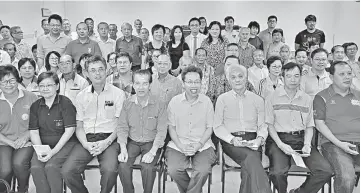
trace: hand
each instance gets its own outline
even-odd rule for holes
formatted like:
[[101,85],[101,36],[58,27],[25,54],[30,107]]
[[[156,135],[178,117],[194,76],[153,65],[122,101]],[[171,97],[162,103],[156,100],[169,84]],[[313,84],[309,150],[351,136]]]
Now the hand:
[[149,152],[147,153],[143,156],[141,161],[145,163],[149,163],[147,164],[151,163],[154,159],[155,155],[155,152],[153,155],[153,152]]
[[14,142],[14,148],[17,149],[23,148],[28,141],[29,141],[29,137],[27,135],[23,135]]
[[193,144],[188,144],[187,146],[186,144],[183,152],[186,156],[190,156],[194,155],[194,149]]
[[192,143],[187,146],[185,154],[187,155],[185,156],[191,156],[195,155],[196,152],[204,146],[199,142],[197,143]]
[[288,155],[297,154],[292,148],[292,147],[286,144],[281,142],[282,143],[278,144],[278,146],[284,153]]
[[42,155],[38,155],[38,160],[42,162],[46,162],[52,158],[56,153],[52,150],[49,151]]
[[356,148],[356,145],[346,142],[342,142],[337,146],[339,147],[347,153],[351,154],[352,155],[356,155],[360,154],[355,150],[351,148]]
[[259,148],[262,142],[262,139],[260,137],[256,137],[258,138],[248,141],[248,145],[247,147],[253,150],[257,151]]
[[311,152],[311,145],[304,145],[301,151],[302,151],[303,155],[302,153],[301,157],[309,157]]
[[243,138],[241,137],[234,137],[231,142],[232,142],[233,145],[237,147],[244,147],[248,145],[248,141],[247,140],[243,140]]
[[126,148],[122,148],[121,151],[121,152],[118,156],[118,160],[121,162],[127,162],[128,158],[127,148],[126,150]]
[[82,144],[84,148],[90,152],[90,154],[96,153],[95,152],[96,143],[92,142],[84,142],[86,143]]
[[92,155],[95,156],[99,155],[100,154],[107,148],[108,148],[109,144],[108,146],[108,141],[106,140],[102,140],[97,142],[96,143],[96,147],[95,145],[94,151]]

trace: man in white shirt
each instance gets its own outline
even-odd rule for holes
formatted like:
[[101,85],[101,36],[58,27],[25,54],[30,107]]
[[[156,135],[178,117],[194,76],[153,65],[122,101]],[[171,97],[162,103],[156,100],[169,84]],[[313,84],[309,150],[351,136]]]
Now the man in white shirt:
[[105,22],[100,22],[98,25],[98,31],[99,35],[98,44],[102,53],[103,58],[106,59],[109,53],[113,52],[115,51],[116,41],[108,37],[109,29],[109,25]]
[[259,86],[260,80],[264,79],[264,78],[268,77],[269,73],[269,72],[267,68],[263,63],[264,57],[263,51],[259,49],[253,51],[253,58],[254,64],[249,68],[248,69],[248,81],[253,85],[257,92],[259,92]]
[[7,52],[0,49],[0,66],[5,65],[11,64],[11,59],[8,53]]
[[192,58],[194,57],[196,49],[200,47],[201,47],[201,43],[208,37],[203,34],[199,32],[200,27],[200,23],[201,23],[199,19],[194,17],[189,20],[189,27],[191,31],[191,34],[185,38],[185,41],[188,45],[190,49],[190,54]]
[[226,37],[228,39],[229,43],[238,43],[239,41],[239,33],[235,30],[233,30],[234,24],[234,18],[232,16],[228,16],[224,19],[225,25],[225,29],[221,31],[221,35]]

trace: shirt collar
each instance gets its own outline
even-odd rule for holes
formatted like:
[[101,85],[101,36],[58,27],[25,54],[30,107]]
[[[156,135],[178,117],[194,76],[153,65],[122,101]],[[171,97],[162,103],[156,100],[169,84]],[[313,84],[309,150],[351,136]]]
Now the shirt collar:
[[109,43],[113,40],[109,37],[108,38],[105,42],[102,40],[101,39],[99,35],[98,42],[104,43],[106,43],[104,44]]
[[[332,85],[334,84],[331,84],[328,88],[329,95],[332,97],[337,94],[339,93],[336,93]],[[348,94],[346,95],[352,94],[350,95],[357,96],[357,93],[358,91],[354,89],[350,88],[349,87]]]
[[[56,94],[56,96],[54,100],[53,105],[55,104],[59,104],[60,103],[60,99],[59,94]],[[42,97],[40,100],[39,106],[40,105],[45,105],[43,106],[47,105],[45,103],[45,99]]]
[[[90,42],[90,38],[88,37],[85,43],[84,44],[85,44],[91,43]],[[75,41],[79,44],[83,44],[80,41],[80,39],[78,39]]]
[[237,92],[236,94],[236,91],[232,89],[230,92],[231,92],[232,96],[236,97],[234,98],[240,98],[238,97],[243,98],[245,98],[249,93],[248,89],[247,91],[246,89],[245,92],[241,95],[240,96]]
[[[20,98],[24,97],[24,93],[22,89],[17,89],[19,90],[19,94],[17,99],[21,99]],[[7,100],[4,95],[4,93],[0,90],[1,91],[0,96],[0,100],[6,100],[7,102]]]
[[[327,78],[329,75],[327,71],[325,69],[321,75],[319,75],[320,79]],[[318,76],[312,71],[312,67],[308,74],[310,76],[316,76],[314,77]]]
[[[122,36],[121,39],[122,41],[126,41],[125,38],[125,36]],[[133,39],[133,35],[130,36],[130,41],[134,40]]]
[[[71,81],[72,79],[75,83],[76,74],[78,73],[74,72],[71,78]],[[64,75],[63,74],[59,74],[60,78],[60,79],[64,79],[65,82]]]
[[[279,92],[278,94],[280,94],[277,96],[285,96],[289,97],[284,88],[284,86],[278,88]],[[298,89],[293,99],[296,99],[301,97],[301,93],[302,91]]]
[[[155,96],[151,95],[150,96],[149,95],[146,103],[145,106],[148,106],[148,104],[154,104],[156,103],[156,99]],[[139,103],[138,104],[138,99],[136,95],[132,95],[130,99],[130,101],[138,105]]]
[[171,79],[171,75],[168,73],[167,72],[167,76],[162,80],[159,79],[159,73],[157,79],[158,81],[163,83]]
[[[204,100],[201,95],[202,94],[199,94],[197,100],[191,104],[195,104],[199,102],[201,103],[205,101],[202,100]],[[180,101],[183,102],[188,102],[187,98],[186,100],[186,95],[184,91],[181,95],[181,97]]]
[[[64,33],[60,33],[60,34],[56,40],[57,40],[66,36]],[[49,39],[51,38],[51,37],[50,33],[49,33],[45,36]]]
[[[37,84],[37,78],[38,77],[34,76],[31,81],[30,84],[34,83]],[[23,84],[22,80],[23,82],[23,78],[21,76],[20,80],[22,81],[18,84],[20,84],[25,88],[27,87]]]
[[[88,89],[87,92],[92,93],[94,93],[95,90],[92,84]],[[105,86],[104,86],[102,91],[106,91],[109,90],[109,84],[107,83],[106,82]]]

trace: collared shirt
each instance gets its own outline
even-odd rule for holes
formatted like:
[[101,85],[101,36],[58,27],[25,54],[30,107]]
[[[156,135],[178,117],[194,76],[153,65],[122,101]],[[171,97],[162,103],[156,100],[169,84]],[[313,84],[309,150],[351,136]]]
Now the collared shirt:
[[280,43],[273,43],[269,44],[266,55],[266,59],[268,59],[272,56],[280,56],[280,48],[285,44],[282,42],[278,42]]
[[[39,98],[37,96],[30,92],[19,89],[19,94],[17,99],[15,103],[13,104],[5,98],[4,93],[0,91],[0,107],[1,111],[0,116],[0,133],[10,140],[14,141],[21,137],[24,133],[28,131],[29,123],[29,118],[30,108],[31,104]],[[5,145],[4,143],[0,142],[0,145]]]
[[[319,120],[323,120],[334,136],[338,139],[342,141],[349,141],[360,142],[360,92],[353,89],[350,89],[349,93],[344,97],[334,91],[333,87],[332,85],[318,93],[315,97],[313,102],[314,108],[314,119]],[[327,142],[329,140],[322,136],[321,139],[321,143]]]
[[283,87],[279,87],[266,99],[265,112],[266,115],[265,122],[269,124],[274,126],[277,132],[285,132],[300,131],[310,127],[314,127],[313,111],[312,98],[304,92],[302,90],[298,90],[294,97],[295,98],[290,98]]
[[300,89],[304,91],[304,92],[312,97],[312,100],[316,94],[322,90],[328,87],[332,84],[332,81],[329,76],[329,73],[324,70],[323,74],[322,74],[319,76],[317,76],[311,69],[306,75],[302,76],[301,82],[300,85]]
[[[194,55],[196,49],[201,47],[202,42],[207,38],[207,36],[201,33],[199,33],[195,36],[191,35],[193,34],[188,35],[185,39],[185,41],[188,45],[190,50],[190,55],[193,59]],[[194,47],[194,40],[195,38],[197,42],[196,43],[196,47]]]
[[227,38],[229,43],[238,43],[239,41],[239,33],[235,30],[231,29],[233,30],[230,32],[229,32],[225,30],[223,30],[221,31],[221,35],[226,37]]
[[59,94],[68,97],[72,102],[75,106],[76,101],[76,97],[78,93],[84,89],[89,85],[86,79],[85,79],[76,73],[74,73],[74,75],[71,80],[66,81],[63,76],[62,74],[59,74],[60,87],[59,91],[60,90]]
[[159,77],[154,78],[152,83],[150,86],[151,95],[154,95],[159,97],[159,99],[167,104],[168,104],[171,99],[175,96],[181,93],[182,93],[182,82],[177,78],[169,74],[167,74],[167,75],[164,79],[160,80]]
[[[76,127],[76,110],[74,106],[71,101],[67,97],[57,94],[52,105],[50,108],[45,104],[45,99],[41,98],[36,101],[31,105],[30,109],[29,130],[39,130],[40,139],[43,145],[49,145],[52,149],[56,145],[64,133],[66,128]],[[75,135],[73,135],[69,141],[76,141]]]
[[68,32],[70,33],[66,35],[64,32],[64,35],[69,37],[73,40],[79,39],[78,38],[77,32]]
[[269,76],[265,78],[261,80],[260,79],[259,85],[258,92],[259,90],[258,95],[259,95],[265,99],[274,92],[276,88],[283,87],[284,85],[282,78],[283,77],[279,77],[278,82],[277,80],[277,85],[274,85],[272,80],[271,80]]
[[34,76],[31,81],[30,84],[29,83],[26,87],[23,82],[19,83],[18,86],[19,89],[26,90],[33,93],[38,96],[40,96],[40,94],[37,82],[37,78],[38,77]]
[[347,62],[351,67],[353,75],[352,82],[352,86],[350,87],[356,90],[360,91],[360,63],[357,61],[352,61],[348,60]]
[[137,96],[133,95],[125,101],[120,115],[117,128],[118,142],[120,144],[124,143],[127,144],[127,137],[137,142],[150,142],[154,141],[153,146],[159,148],[163,146],[166,137],[167,131],[167,117],[166,104],[161,102],[154,96],[150,96],[148,99],[147,104],[143,107],[138,103]]
[[268,48],[268,47],[272,42],[272,31],[268,30],[270,29],[266,29],[262,31],[258,34],[258,36],[263,42],[263,47],[266,51]]
[[263,42],[260,37],[256,36],[254,38],[250,37],[249,39],[249,43],[255,47],[257,49],[264,50],[264,47]]
[[247,68],[251,67],[253,63],[253,52],[257,49],[254,46],[249,43],[248,42],[246,46],[244,49],[241,45],[241,43],[239,43],[238,46],[239,50],[239,54],[240,64],[246,67]]
[[61,32],[59,36],[54,42],[52,39],[50,35],[50,34],[45,35],[41,36],[37,39],[37,57],[40,58],[45,59],[46,55],[50,52],[52,51],[56,51],[61,55],[63,55],[67,46],[71,40],[71,38],[62,33]]
[[100,38],[96,41],[98,41],[98,44],[102,53],[102,57],[106,60],[107,60],[107,57],[109,53],[114,52],[115,52],[116,41],[112,39],[108,38],[105,42],[103,41]]
[[234,136],[230,133],[241,131],[248,132],[256,132],[258,137],[259,136],[264,138],[262,139],[266,139],[268,135],[267,126],[265,123],[264,101],[261,97],[254,93],[246,90],[244,94],[240,97],[233,89],[219,96],[217,102],[215,110],[214,121],[214,133],[221,139],[229,143]]
[[[198,99],[192,103],[188,102],[186,98],[185,93],[175,96],[170,102],[168,106],[168,123],[170,126],[174,126],[178,137],[181,143],[187,145],[193,143],[198,143],[202,138],[207,128],[212,128],[213,126],[214,111],[212,103],[208,97],[202,94],[199,94]],[[211,147],[215,148],[213,142],[209,139],[199,151],[202,151]],[[168,146],[178,151],[180,151],[172,140],[168,144]]]
[[79,39],[71,41],[66,47],[65,54],[72,56],[74,60],[77,64],[79,63],[79,59],[81,56],[82,55],[86,53],[93,55],[97,55],[102,56],[102,53],[99,46],[97,42],[92,40],[88,38],[86,42],[82,43],[81,43]]
[[[133,87],[133,83],[131,81],[127,84],[120,79],[119,73],[113,73],[106,78],[106,82],[109,84],[111,84],[119,88],[124,91],[126,98],[130,97],[131,95],[135,94],[135,91]],[[131,71],[131,75],[132,77],[132,73]]]
[[255,64],[252,65],[252,66],[248,68],[248,81],[255,87],[257,94],[259,91],[259,86],[260,80],[264,79],[264,78],[268,77],[269,73],[267,67],[262,64],[261,63],[261,68],[259,67]]
[[0,66],[5,65],[11,64],[11,59],[8,53],[0,49]]
[[116,41],[116,51],[119,52],[125,52],[129,53],[133,60],[132,65],[133,63],[133,66],[141,65],[142,61],[141,55],[142,53],[143,47],[143,43],[141,39],[140,38],[133,35],[131,35],[131,38],[129,42],[126,40],[124,36],[120,38]]
[[20,44],[16,44],[15,42],[16,50],[17,50],[15,56],[19,61],[22,58],[30,58],[34,59],[33,56],[31,48],[31,46],[22,39],[19,43]]
[[111,133],[115,131],[117,124],[117,119],[119,116],[125,99],[125,95],[123,91],[118,88],[114,86],[106,83],[103,90],[100,94],[96,93],[92,85],[88,86],[77,95],[75,104],[77,110],[76,121],[83,121],[83,127],[86,134],[91,133]]

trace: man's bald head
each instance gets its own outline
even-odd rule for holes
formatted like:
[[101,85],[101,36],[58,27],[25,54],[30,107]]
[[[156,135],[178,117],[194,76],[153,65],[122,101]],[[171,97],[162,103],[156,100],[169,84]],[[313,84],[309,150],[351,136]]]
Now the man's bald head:
[[121,29],[125,28],[126,27],[132,29],[132,25],[126,22],[121,25]]

